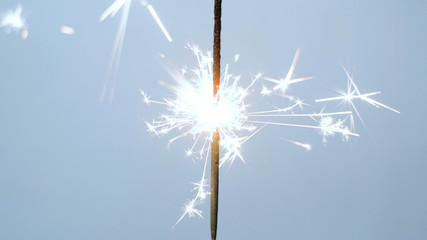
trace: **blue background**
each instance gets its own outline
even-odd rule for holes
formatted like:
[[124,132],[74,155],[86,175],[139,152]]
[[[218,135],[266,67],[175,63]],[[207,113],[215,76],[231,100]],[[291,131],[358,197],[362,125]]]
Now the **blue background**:
[[[184,202],[192,197],[190,182],[200,179],[202,164],[185,158],[184,147],[191,144],[192,138],[185,139],[167,148],[169,136],[158,138],[147,133],[143,119],[150,120],[165,110],[160,107],[143,105],[138,88],[143,89],[157,98],[171,95],[158,81],[173,82],[161,64],[168,60],[179,66],[195,64],[195,58],[184,47],[187,42],[199,44],[201,49],[212,49],[213,1],[151,1],[174,41],[169,44],[147,10],[136,2],[132,5],[117,79],[115,100],[111,103],[100,103],[99,98],[108,70],[109,61],[120,16],[99,23],[98,17],[111,4],[110,0],[83,1],[21,0],[29,27],[29,38],[23,41],[18,34],[0,32],[0,239],[209,239],[209,203],[202,205],[205,219],[185,218],[174,230],[170,229],[178,218]],[[295,85],[290,92],[310,102],[317,98],[335,96],[334,88],[346,88],[346,76],[339,63],[350,68],[362,92],[383,91],[376,99],[400,110],[402,115],[356,102],[367,127],[356,121],[359,137],[344,143],[340,137],[333,138],[325,145],[315,130],[269,126],[245,144],[243,153],[250,168],[238,162],[221,172],[218,239],[427,239],[427,197],[426,126],[426,41],[427,3],[423,1],[260,1],[223,1],[223,21],[222,46],[223,62],[231,62],[236,52],[242,56],[230,70],[248,80],[251,74],[261,71],[274,78],[285,77],[296,49],[300,46],[302,53],[295,76],[316,76],[315,80]],[[313,144],[313,150],[308,152],[283,140],[290,139]],[[0,11],[14,9],[19,1],[1,0]],[[76,28],[76,34],[71,36],[60,33],[59,29],[62,24]],[[166,54],[167,60],[159,58],[159,53]],[[280,104],[277,100],[266,102],[270,104]]]

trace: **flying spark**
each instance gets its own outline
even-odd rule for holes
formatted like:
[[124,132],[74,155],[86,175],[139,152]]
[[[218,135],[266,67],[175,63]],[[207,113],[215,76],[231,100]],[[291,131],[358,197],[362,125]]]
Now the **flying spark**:
[[[204,53],[196,46],[188,45],[196,57],[198,63],[197,68],[189,70],[185,68],[180,70],[173,68],[167,69],[176,84],[171,87],[174,97],[161,100],[153,100],[150,96],[140,89],[144,104],[159,104],[167,107],[167,112],[161,115],[150,122],[146,122],[148,131],[159,136],[176,132],[176,136],[169,140],[169,144],[186,137],[191,137],[194,141],[190,147],[184,150],[186,156],[198,159],[204,159],[204,166],[201,180],[194,184],[196,193],[195,197],[187,202],[180,217],[174,227],[186,216],[192,217],[197,216],[202,216],[202,212],[197,208],[209,193],[205,190],[208,181],[205,175],[210,151],[210,142],[214,132],[218,129],[221,137],[220,146],[223,154],[220,160],[220,166],[233,164],[237,159],[246,164],[242,151],[243,144],[253,137],[267,125],[275,126],[304,128],[316,130],[322,137],[324,143],[328,138],[339,134],[345,142],[352,136],[360,136],[351,128],[353,111],[327,112],[322,111],[311,113],[301,112],[304,106],[308,106],[302,99],[284,94],[289,88],[289,86],[313,78],[293,78],[294,70],[301,50],[297,51],[290,69],[284,79],[275,81],[269,78],[264,78],[261,73],[254,75],[247,87],[240,84],[241,76],[236,76],[229,73],[229,64],[225,65],[221,77],[220,85],[217,96],[212,96],[213,88],[212,80],[213,76],[212,69],[213,60],[210,52]],[[255,84],[263,79],[276,84],[270,88],[264,86],[261,95],[265,96],[274,93],[290,102],[281,107],[275,107],[260,111],[250,111],[257,106],[247,104],[247,98],[253,91]],[[288,141],[309,151],[313,146],[296,141]],[[299,119],[305,119],[303,123],[294,121]],[[293,119],[289,122],[281,119]],[[305,123],[312,120],[312,124]],[[270,94],[264,94],[267,90]]]
[[310,144],[298,142],[299,141],[294,141],[286,139],[287,142],[288,140],[288,142],[300,147],[304,148],[306,151],[310,151],[312,150],[312,146]]
[[73,35],[75,34],[75,30],[71,27],[67,26],[61,26],[60,30],[61,32],[61,33],[69,35]]
[[289,89],[290,85],[309,80],[313,79],[313,77],[309,77],[299,78],[293,79],[293,77],[297,62],[300,55],[300,49],[298,49],[295,55],[294,59],[290,68],[287,74],[284,79],[276,79],[265,77],[264,79],[268,81],[272,82],[276,84],[269,92],[270,93],[274,91],[280,90],[282,94],[286,94],[284,93]]
[[147,5],[147,8],[155,20],[158,25],[169,42],[171,42],[173,41],[171,37],[163,24],[156,12],[152,6],[153,5]]
[[240,56],[241,55],[237,54],[234,56],[234,62],[237,62],[239,60]]
[[359,99],[372,105],[378,108],[384,108],[399,114],[401,112],[397,110],[382,103],[371,98],[373,96],[377,95],[381,93],[380,91],[367,93],[362,94],[356,84],[352,77],[347,69],[343,67],[344,70],[347,76],[347,91],[338,91],[342,95],[337,97],[324,98],[315,100],[315,102],[322,102],[335,101],[339,100],[343,103],[351,106],[353,110],[354,110],[363,124],[363,121],[353,101]]

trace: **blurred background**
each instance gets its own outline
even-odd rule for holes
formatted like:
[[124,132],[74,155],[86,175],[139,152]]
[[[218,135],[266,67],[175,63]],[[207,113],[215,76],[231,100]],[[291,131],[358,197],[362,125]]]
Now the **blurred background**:
[[[1,0],[0,13],[22,5],[30,33],[24,41],[19,33],[0,31],[0,239],[145,239],[209,239],[209,201],[200,207],[205,218],[186,218],[174,229],[170,229],[178,219],[184,202],[193,197],[190,183],[200,179],[203,163],[186,158],[183,150],[194,141],[188,137],[167,147],[168,140],[175,134],[159,138],[147,132],[144,120],[151,120],[166,110],[160,106],[144,104],[139,93],[140,87],[156,99],[172,96],[169,90],[158,82],[174,83],[162,64],[196,66],[196,60],[185,44],[194,43],[204,50],[212,49],[213,29],[213,1],[188,0],[184,1],[151,0],[152,4],[174,41],[169,43],[147,9],[137,1],[132,2],[117,76],[114,101],[99,101],[108,74],[109,64],[121,14],[99,23],[99,17],[114,0],[72,1],[34,0]],[[427,48],[427,1],[295,1],[223,1],[222,63],[233,63],[230,70],[234,75],[242,74],[242,84],[249,84],[251,75],[261,72],[270,77],[284,78],[297,48],[302,48],[302,53],[295,72],[296,77],[315,76],[314,80],[295,85],[289,90],[289,94],[300,97],[310,104],[314,99],[336,96],[335,89],[345,89],[348,81],[340,63],[349,69],[362,92],[383,91],[376,99],[401,111],[401,115],[360,102],[356,102],[366,126],[356,119],[356,130],[361,135],[344,142],[339,135],[322,144],[322,137],[316,130],[268,126],[244,145],[243,151],[248,167],[238,161],[220,171],[220,187],[218,239],[427,239],[427,162],[423,151],[427,149],[425,120],[427,109],[422,103],[427,101],[425,76]],[[309,152],[284,140],[289,139],[312,144],[313,150]],[[59,32],[63,25],[75,28],[74,36]],[[267,105],[280,105],[279,99],[264,98]],[[240,60],[233,64],[234,54],[240,54]]]

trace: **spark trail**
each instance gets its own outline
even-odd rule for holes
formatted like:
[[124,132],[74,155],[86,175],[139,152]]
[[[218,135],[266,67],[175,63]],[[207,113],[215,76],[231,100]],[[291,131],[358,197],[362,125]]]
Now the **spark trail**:
[[[106,94],[107,88],[111,87],[110,88],[109,98],[110,102],[113,100],[115,91],[116,77],[118,70],[126,30],[131,4],[133,0],[116,0],[103,12],[99,18],[99,21],[102,22],[108,17],[114,18],[118,12],[121,11],[121,15],[118,29],[109,66],[108,74],[103,87],[101,95],[100,101],[103,102]],[[153,6],[146,1],[140,1],[141,5],[146,6],[148,10],[153,17],[160,28],[169,42],[172,42],[172,39],[156,12]]]

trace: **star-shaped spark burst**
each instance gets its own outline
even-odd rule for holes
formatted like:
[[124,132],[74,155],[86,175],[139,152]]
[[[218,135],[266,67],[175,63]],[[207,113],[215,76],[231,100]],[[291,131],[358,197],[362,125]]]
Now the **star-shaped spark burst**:
[[344,104],[350,105],[351,107],[356,113],[361,122],[364,124],[362,118],[353,101],[359,99],[372,105],[378,108],[385,108],[399,114],[401,112],[380,102],[371,98],[372,96],[377,95],[381,93],[380,91],[367,93],[362,94],[356,84],[353,78],[347,69],[343,67],[344,70],[347,76],[347,91],[337,91],[342,95],[337,97],[324,98],[315,100],[315,102],[322,102],[335,101],[340,100]]
[[28,36],[28,32],[25,18],[22,15],[22,6],[18,5],[14,11],[13,10],[9,10],[6,12],[0,15],[0,27],[6,28],[5,29],[6,33],[10,33],[12,31],[17,32],[21,32],[21,37],[25,40]]
[[[299,98],[284,93],[289,90],[289,86],[313,78],[309,77],[294,78],[294,70],[301,50],[297,51],[290,69],[285,79],[275,81],[270,78],[264,78],[262,74],[256,74],[251,80],[248,86],[240,86],[241,77],[229,74],[229,67],[227,63],[222,71],[220,85],[217,96],[213,96],[212,71],[212,64],[213,60],[210,51],[205,54],[196,46],[187,45],[193,52],[197,59],[198,67],[189,71],[186,67],[180,70],[168,69],[176,84],[171,87],[174,97],[164,99],[160,101],[154,100],[141,89],[142,101],[147,104],[159,104],[167,107],[167,112],[150,122],[146,122],[148,131],[157,135],[165,135],[173,132],[177,132],[176,136],[169,140],[169,144],[185,137],[191,137],[194,141],[190,148],[184,150],[187,157],[199,159],[204,159],[204,166],[201,180],[194,184],[196,193],[195,197],[186,203],[182,214],[174,226],[186,216],[192,217],[197,216],[202,216],[202,212],[196,208],[202,203],[209,192],[205,190],[208,181],[205,175],[211,146],[210,141],[217,128],[220,133],[221,139],[220,144],[223,154],[220,160],[220,166],[227,164],[231,165],[237,158],[246,164],[242,153],[242,145],[254,136],[267,125],[306,128],[317,130],[323,136],[323,142],[326,142],[327,138],[338,134],[346,141],[352,136],[359,136],[348,123],[352,123],[352,111],[330,112],[324,112],[323,108],[319,112],[309,113],[301,112],[306,104]],[[251,94],[256,83],[262,79],[277,84],[270,88],[263,86],[262,97],[275,93],[287,102],[283,107],[275,107],[261,111],[249,111],[257,106],[246,103],[247,96]],[[362,95],[352,81],[352,86],[357,89],[358,97],[377,106],[386,106],[378,102],[367,98],[372,94]],[[287,141],[308,151],[312,149],[311,144],[288,140]],[[289,122],[280,119],[302,119],[313,121],[313,124],[305,124],[298,122]],[[271,94],[263,94],[267,90]]]
[[313,79],[313,77],[293,78],[294,73],[298,59],[300,55],[300,49],[298,49],[296,53],[291,66],[285,78],[283,79],[275,79],[267,77],[264,77],[265,80],[272,82],[276,84],[272,89],[268,89],[264,88],[262,92],[263,94],[268,95],[272,93],[273,91],[277,91],[280,90],[282,94],[286,94],[285,93],[288,89],[290,85],[309,80]]
[[[112,55],[111,57],[108,76],[113,72],[110,94],[110,102],[114,98],[115,84],[116,75],[117,73],[125,35],[131,4],[133,0],[116,0],[100,15],[99,21],[102,22],[108,17],[114,17],[121,9],[122,13],[120,20],[118,31],[116,37]],[[158,25],[169,42],[172,42],[172,39],[159,17],[151,4],[144,0],[140,0],[141,5],[146,6],[148,10]],[[101,102],[103,102],[107,89],[107,85],[109,85],[109,78],[107,78],[104,84],[101,96]]]

